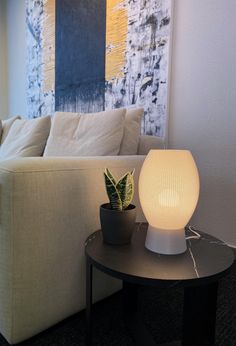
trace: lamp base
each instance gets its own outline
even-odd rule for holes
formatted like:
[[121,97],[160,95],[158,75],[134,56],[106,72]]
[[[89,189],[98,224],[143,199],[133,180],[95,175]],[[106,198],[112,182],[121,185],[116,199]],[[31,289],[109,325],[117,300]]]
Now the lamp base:
[[187,249],[186,241],[185,236],[185,231],[184,229],[180,230],[164,230],[155,228],[149,225],[146,238],[145,247],[149,250],[153,252],[161,254],[174,255],[184,253]]

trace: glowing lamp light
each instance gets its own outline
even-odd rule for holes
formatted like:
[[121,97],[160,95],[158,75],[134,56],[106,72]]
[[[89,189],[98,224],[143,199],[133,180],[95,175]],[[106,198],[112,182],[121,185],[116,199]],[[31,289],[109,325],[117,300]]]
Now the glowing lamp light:
[[200,185],[197,167],[193,158],[190,152],[186,150],[151,150],[148,154],[143,164],[139,179],[139,192],[140,202],[145,216],[149,224],[145,245],[150,250],[162,254],[179,254],[186,251],[185,226],[189,221],[196,207],[198,201]]

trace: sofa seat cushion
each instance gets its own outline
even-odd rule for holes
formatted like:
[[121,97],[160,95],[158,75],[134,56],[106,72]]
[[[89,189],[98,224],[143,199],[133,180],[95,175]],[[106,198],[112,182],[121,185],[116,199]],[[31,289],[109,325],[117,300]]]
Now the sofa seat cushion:
[[117,155],[119,152],[124,130],[124,124],[126,109],[117,109],[96,113],[85,114],[77,113],[56,112],[53,118],[52,126],[44,154],[44,156],[108,156]]
[[45,146],[50,130],[51,120],[49,116],[39,118],[30,120],[22,119],[16,119],[11,126],[7,135],[2,144],[0,148],[0,158],[1,160],[17,158],[18,157],[22,157],[41,156],[44,150]]

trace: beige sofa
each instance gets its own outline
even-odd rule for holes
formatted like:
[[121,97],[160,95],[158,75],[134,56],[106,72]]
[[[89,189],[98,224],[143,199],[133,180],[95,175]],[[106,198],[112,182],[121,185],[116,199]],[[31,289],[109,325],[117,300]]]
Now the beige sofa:
[[[127,171],[135,168],[135,193],[134,202],[138,209],[137,220],[143,220],[143,215],[139,204],[137,184],[140,170],[145,157],[141,155],[130,156],[90,157],[44,158],[38,157],[17,159],[0,162],[0,186],[1,192],[0,217],[1,221],[0,238],[0,331],[9,343],[13,344],[24,340],[42,331],[69,316],[85,308],[85,267],[84,244],[86,238],[99,227],[99,205],[107,201],[103,180],[103,174],[104,168],[108,167],[118,176]],[[94,288],[95,300],[102,299],[120,288],[120,283],[111,279],[100,273],[95,273]],[[160,148],[164,145],[161,140],[155,137],[140,136],[139,154],[146,154],[150,148]]]

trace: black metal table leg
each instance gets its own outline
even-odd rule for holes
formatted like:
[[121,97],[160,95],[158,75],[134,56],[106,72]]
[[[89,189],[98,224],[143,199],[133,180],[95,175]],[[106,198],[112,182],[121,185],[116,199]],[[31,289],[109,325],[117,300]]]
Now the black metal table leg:
[[218,282],[196,287],[186,287],[184,293],[184,305],[183,328],[183,337],[182,346],[211,346],[215,345],[215,330],[216,314],[217,300]]
[[92,344],[92,281],[93,267],[89,259],[87,257],[86,259],[86,346],[91,346]]
[[148,346],[156,346],[156,344],[142,321],[141,317],[138,311],[138,285],[130,283],[123,281],[123,296],[124,318],[127,326],[134,340],[136,346],[141,346],[145,345]]
[[123,281],[123,305],[125,318],[128,318],[136,315],[137,311],[137,285],[133,284]]

